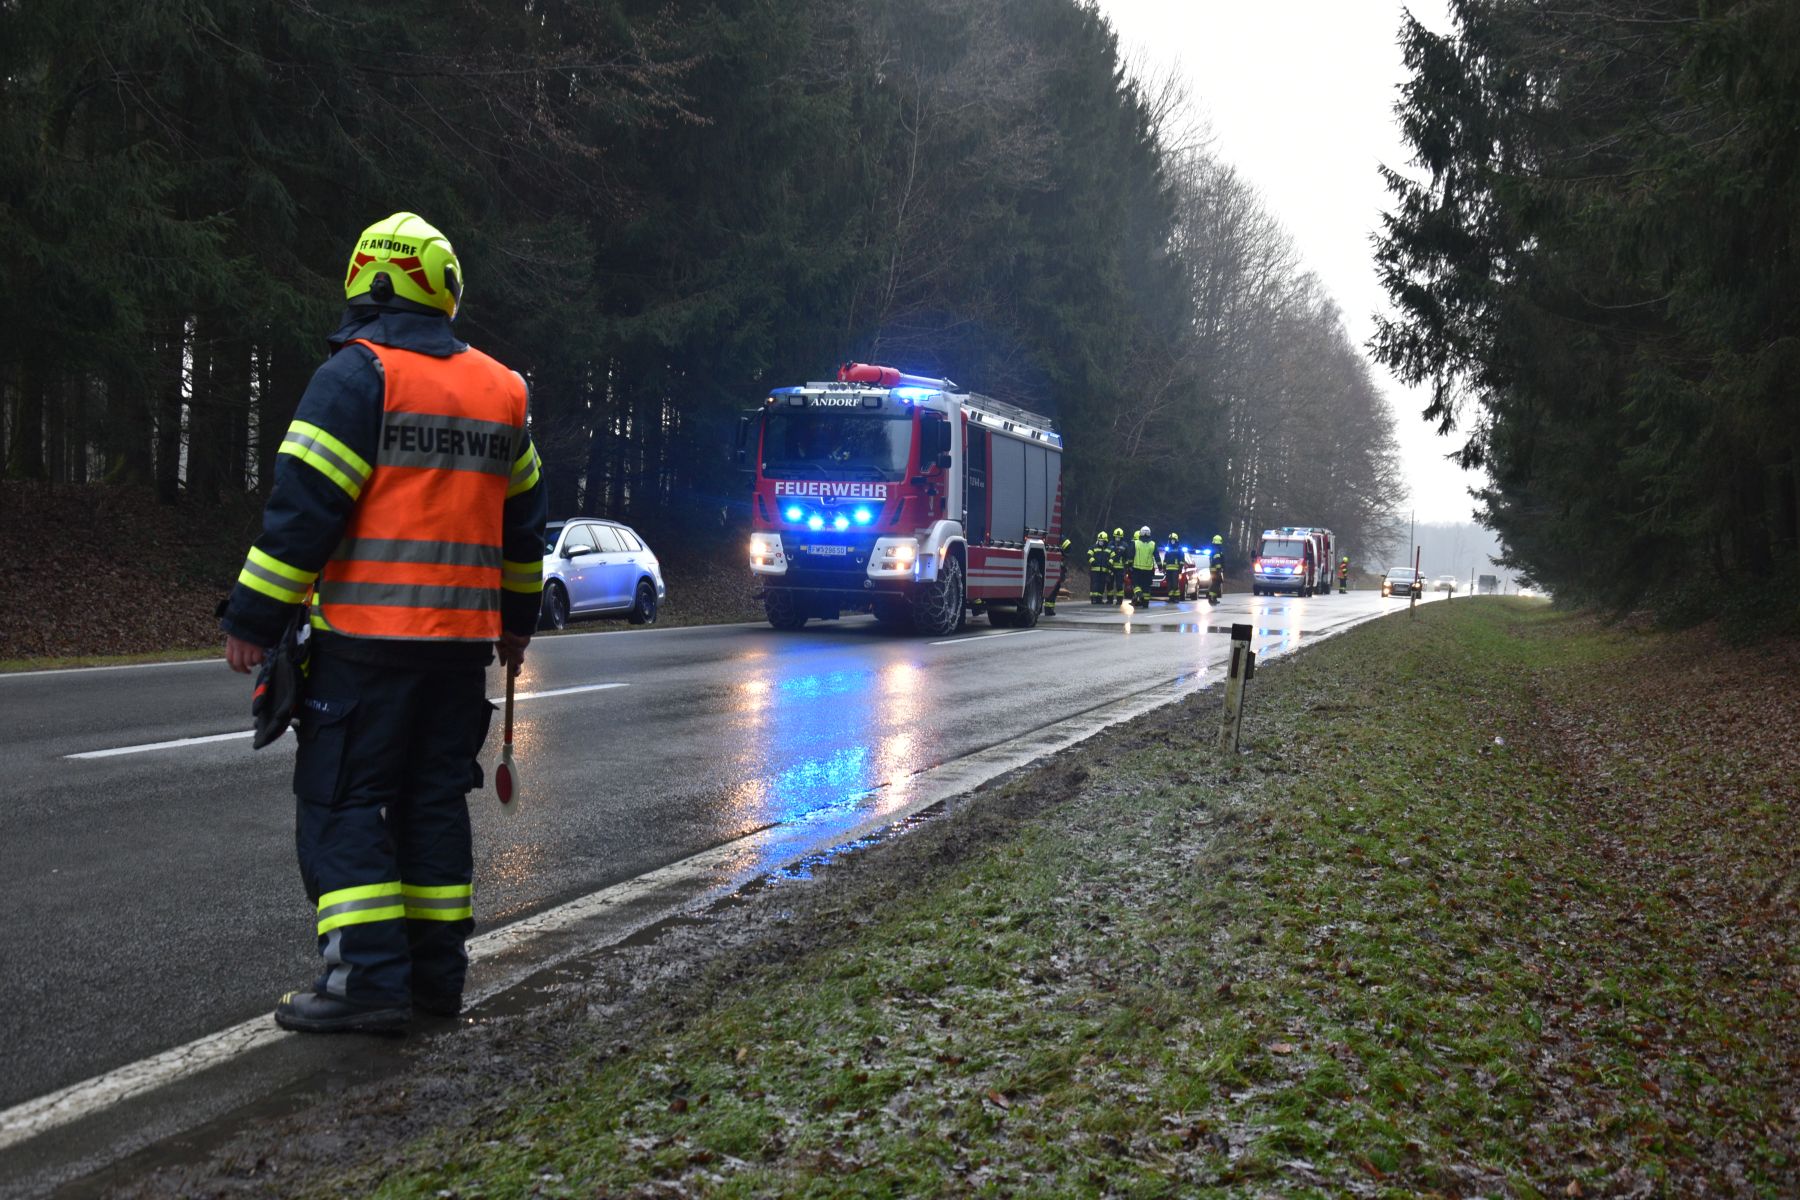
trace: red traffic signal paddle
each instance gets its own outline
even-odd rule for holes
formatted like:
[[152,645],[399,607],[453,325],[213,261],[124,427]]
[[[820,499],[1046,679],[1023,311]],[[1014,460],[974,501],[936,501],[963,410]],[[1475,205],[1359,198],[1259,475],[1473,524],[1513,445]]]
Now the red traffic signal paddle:
[[506,682],[503,746],[500,761],[495,770],[495,789],[503,812],[509,814],[516,813],[518,806],[519,783],[513,760],[513,721],[515,677],[512,667],[509,663],[505,668]]

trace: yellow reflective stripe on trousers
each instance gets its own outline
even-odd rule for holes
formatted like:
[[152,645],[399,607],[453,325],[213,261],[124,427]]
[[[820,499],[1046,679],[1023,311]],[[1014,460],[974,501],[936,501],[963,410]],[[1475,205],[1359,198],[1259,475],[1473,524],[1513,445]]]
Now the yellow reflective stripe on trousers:
[[406,912],[402,896],[402,885],[396,881],[340,889],[325,893],[319,898],[317,932],[322,935],[340,927],[402,918]]
[[342,442],[321,428],[306,422],[295,420],[291,425],[278,451],[305,462],[334,482],[354,499],[358,498],[371,473],[370,465]]
[[511,479],[505,497],[510,498],[528,490],[537,483],[540,476],[541,461],[533,444],[528,443],[525,451],[514,464]]
[[539,593],[542,589],[542,559],[525,562],[502,560],[502,586],[505,590],[522,593]]
[[282,602],[292,604],[300,603],[316,577],[316,572],[307,572],[283,562],[252,546],[237,581],[247,588]]
[[472,918],[472,884],[430,886],[403,885],[406,918],[418,920],[453,921]]

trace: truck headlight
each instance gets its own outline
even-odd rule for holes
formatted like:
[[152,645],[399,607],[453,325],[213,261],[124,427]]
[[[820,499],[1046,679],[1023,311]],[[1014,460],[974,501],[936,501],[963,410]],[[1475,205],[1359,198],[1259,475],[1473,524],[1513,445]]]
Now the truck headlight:
[[874,564],[877,570],[885,572],[911,572],[918,557],[918,549],[915,542],[899,542],[881,546],[876,555]]
[[780,534],[767,531],[752,532],[749,544],[749,552],[752,564],[756,566],[773,566],[782,556]]

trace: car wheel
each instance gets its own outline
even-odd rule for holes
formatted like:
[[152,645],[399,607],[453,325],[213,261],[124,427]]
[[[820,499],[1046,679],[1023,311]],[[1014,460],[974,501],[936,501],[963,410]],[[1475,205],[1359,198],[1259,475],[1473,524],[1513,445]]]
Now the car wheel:
[[569,615],[567,594],[560,583],[553,581],[545,586],[541,605],[539,628],[547,630],[560,630],[566,627]]
[[638,585],[635,603],[628,616],[629,623],[637,625],[650,625],[656,622],[659,612],[659,603],[654,585],[649,579],[643,579]]
[[962,625],[966,617],[965,604],[966,598],[962,562],[952,553],[944,558],[937,581],[916,587],[911,597],[911,612],[915,629],[920,633],[941,636],[956,632]]
[[765,589],[764,598],[765,613],[770,625],[779,630],[789,631],[801,629],[807,619],[807,614],[797,603],[792,592],[785,589]]

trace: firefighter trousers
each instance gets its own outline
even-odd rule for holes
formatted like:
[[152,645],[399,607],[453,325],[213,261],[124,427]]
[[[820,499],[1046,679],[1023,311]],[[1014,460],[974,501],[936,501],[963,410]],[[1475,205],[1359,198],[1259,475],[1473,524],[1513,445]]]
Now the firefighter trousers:
[[1143,607],[1147,605],[1153,584],[1154,567],[1139,567],[1134,565],[1130,569],[1130,588],[1131,598],[1136,606]]
[[485,669],[477,666],[430,670],[367,664],[327,653],[322,646],[312,660],[293,776],[297,805],[296,842],[302,881],[317,910],[317,943],[323,962],[313,990],[364,1007],[405,1007],[415,994],[441,1003],[461,997],[467,969],[465,942],[472,930],[472,845],[466,795],[482,783],[478,758],[494,711],[485,694]]

